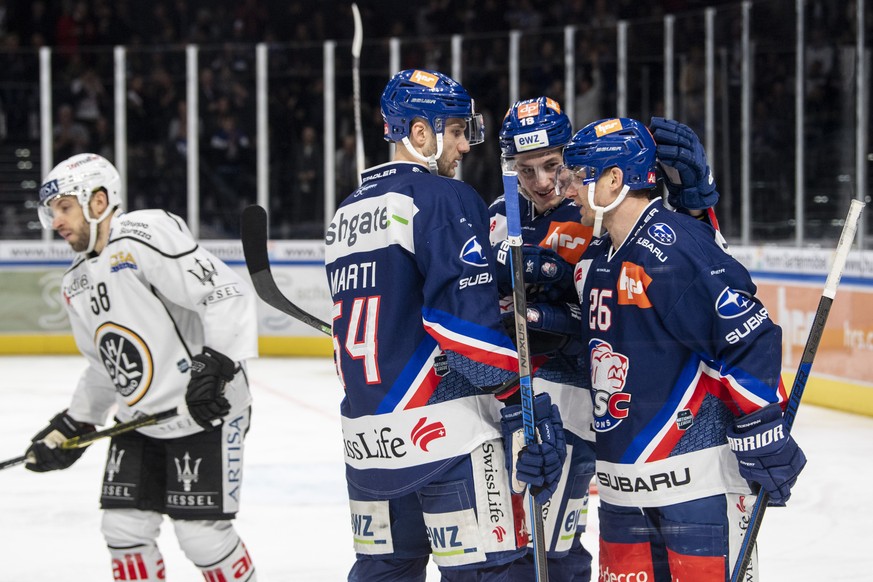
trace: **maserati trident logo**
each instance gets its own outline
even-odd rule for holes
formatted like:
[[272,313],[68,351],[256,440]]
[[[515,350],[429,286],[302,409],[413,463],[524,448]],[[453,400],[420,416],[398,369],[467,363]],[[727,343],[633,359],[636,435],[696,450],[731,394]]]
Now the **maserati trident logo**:
[[110,482],[113,481],[115,475],[119,473],[121,463],[124,453],[124,449],[118,451],[116,446],[114,443],[110,450],[109,458],[106,467],[106,481]]
[[198,274],[194,269],[189,269],[188,272],[195,276],[202,285],[210,284],[215,288],[215,284],[214,280],[217,275],[217,271],[211,261],[207,259],[205,263],[198,258],[194,259],[200,271]]
[[177,478],[178,482],[182,483],[184,492],[190,492],[192,483],[196,483],[199,479],[199,466],[202,459],[201,458],[195,459],[193,471],[190,466],[190,454],[186,451],[183,457],[184,467],[178,458],[174,458],[177,470]]

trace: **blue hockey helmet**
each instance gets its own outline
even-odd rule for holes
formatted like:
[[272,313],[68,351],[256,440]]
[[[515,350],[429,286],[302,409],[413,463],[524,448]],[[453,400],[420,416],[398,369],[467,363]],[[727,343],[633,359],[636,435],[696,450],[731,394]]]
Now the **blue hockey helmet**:
[[563,153],[565,167],[571,169],[586,184],[597,179],[604,170],[617,166],[623,171],[625,185],[632,190],[654,188],[657,181],[656,152],[656,144],[647,127],[637,120],[626,118],[613,118],[594,122],[579,130],[565,146]]
[[550,149],[564,146],[572,138],[572,124],[558,102],[546,96],[536,98],[518,101],[509,108],[501,126],[499,134],[499,141],[502,157],[510,158],[522,153],[543,149]]
[[[587,184],[587,203],[595,213],[593,236],[600,236],[602,223],[604,215],[617,207],[624,200],[629,190],[653,189],[657,184],[656,143],[645,125],[634,119],[622,118],[612,118],[594,122],[579,130],[565,147],[563,151],[564,165],[559,169],[556,188],[558,193],[571,188],[581,191]],[[595,204],[595,183],[604,171],[617,166],[623,173],[623,187],[619,195],[605,207]]]
[[410,126],[415,118],[423,118],[427,120],[436,135],[444,134],[446,121],[449,117],[467,121],[466,137],[470,145],[475,145],[484,141],[484,127],[481,114],[476,114],[473,100],[465,89],[458,83],[449,77],[439,72],[419,69],[408,69],[395,74],[385,87],[381,97],[381,111],[385,123],[384,134],[385,141],[396,142],[401,141],[409,136]]

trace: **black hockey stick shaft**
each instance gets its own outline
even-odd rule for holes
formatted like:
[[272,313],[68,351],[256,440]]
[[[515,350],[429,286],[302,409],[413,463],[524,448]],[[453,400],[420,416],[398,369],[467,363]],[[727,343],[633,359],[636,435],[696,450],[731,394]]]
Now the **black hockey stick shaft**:
[[[275,281],[270,268],[267,246],[267,218],[266,211],[258,205],[251,205],[243,210],[241,226],[243,251],[249,273],[258,296],[270,306],[320,331],[329,336],[333,335],[330,325],[297,306],[282,293]],[[518,378],[514,378],[493,389],[494,393],[498,394],[518,384]]]
[[[853,200],[850,205],[848,215],[843,227],[833,260],[799,365],[783,417],[786,432],[792,428],[824,329],[857,228],[857,224],[864,204],[857,200]],[[740,547],[731,582],[738,582],[743,579],[750,563],[769,497],[765,491],[760,491],[751,512],[750,522]]]
[[[85,447],[100,439],[112,437],[138,429],[156,424],[163,420],[179,415],[178,408],[172,409],[149,415],[118,424],[106,429],[91,432],[68,439],[59,445],[63,449],[72,449]],[[0,462],[0,470],[26,462],[27,454]]]
[[21,455],[21,456],[13,458],[0,462],[0,470],[2,470],[25,462],[28,455]]
[[[506,204],[507,238],[509,242],[512,272],[513,304],[516,340],[519,366],[519,382],[525,445],[535,444],[537,440],[534,412],[534,396],[532,388],[532,371],[528,337],[526,295],[524,275],[520,213],[517,190],[518,186],[517,172],[506,170],[503,174],[504,190],[504,199]],[[533,540],[535,573],[537,582],[545,582],[549,580],[542,506],[530,491],[530,505]]]
[[106,429],[92,432],[70,438],[59,445],[63,449],[72,449],[85,447],[100,439],[112,437],[148,426],[154,425],[163,420],[180,415],[179,408],[173,408],[168,410],[144,416],[128,421],[120,423]]
[[251,205],[243,210],[241,222],[241,236],[245,261],[255,289],[259,297],[270,306],[310,326],[327,335],[332,335],[331,326],[300,308],[288,299],[278,287],[271,272],[267,247],[268,235],[267,213],[261,206]]

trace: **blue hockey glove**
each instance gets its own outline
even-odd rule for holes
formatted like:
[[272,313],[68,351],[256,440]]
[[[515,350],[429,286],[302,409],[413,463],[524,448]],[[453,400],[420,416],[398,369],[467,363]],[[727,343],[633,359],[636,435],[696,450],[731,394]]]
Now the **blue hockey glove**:
[[[570,355],[578,355],[584,346],[581,342],[581,309],[577,303],[527,303],[527,321],[531,355],[551,354],[560,351]],[[515,332],[514,313],[510,312],[502,314],[504,326],[515,342]]]
[[[553,250],[538,246],[539,245],[522,245],[523,276],[527,292],[534,295],[542,300],[557,300],[569,289],[573,288],[573,267]],[[502,295],[509,295],[512,291],[512,274],[509,245],[507,241],[503,241],[496,252],[496,276],[498,287]]]
[[659,117],[653,117],[650,124],[650,129],[656,142],[656,155],[666,179],[665,183],[668,191],[668,202],[672,207],[690,210],[702,210],[715,206],[719,197],[711,170],[708,165],[703,145],[694,131],[686,125]]
[[524,442],[523,415],[522,405],[512,405],[504,407],[501,411],[501,422],[505,451],[505,463],[510,475],[511,488],[514,493],[522,493],[526,484],[531,485],[531,493],[538,503],[543,504],[549,499],[556,489],[562,472],[563,463],[567,454],[565,437],[558,407],[551,403],[550,396],[546,393],[540,393],[534,397],[534,419],[539,442],[525,446]]
[[759,484],[770,495],[770,505],[784,506],[790,496],[790,490],[807,461],[805,455],[785,428],[780,407],[774,403],[737,419],[727,430],[728,443],[738,458],[740,474],[747,480]]
[[44,472],[65,469],[69,467],[82,456],[86,447],[69,449],[60,448],[61,443],[70,438],[82,435],[95,430],[94,425],[78,422],[68,415],[66,409],[51,419],[48,426],[38,433],[32,439],[32,444],[27,451],[25,468],[35,472]]
[[230,405],[224,394],[225,384],[233,379],[236,371],[235,363],[226,356],[208,347],[204,347],[202,353],[193,357],[191,374],[186,393],[186,402],[189,414],[202,427],[207,430],[212,430],[215,426],[212,422],[226,415],[230,410]]

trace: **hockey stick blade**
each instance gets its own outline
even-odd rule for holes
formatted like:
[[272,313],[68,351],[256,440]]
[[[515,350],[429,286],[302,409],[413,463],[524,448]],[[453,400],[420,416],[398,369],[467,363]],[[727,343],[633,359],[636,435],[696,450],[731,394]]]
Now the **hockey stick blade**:
[[241,222],[241,236],[245,261],[254,287],[259,297],[270,306],[310,326],[327,335],[332,335],[331,325],[313,316],[297,306],[286,297],[278,287],[272,275],[270,267],[267,246],[267,215],[265,209],[257,205],[251,205],[243,210]]
[[[857,226],[864,203],[853,199],[834,255],[834,258],[813,321],[785,409],[783,420],[785,431],[791,431],[814,360],[847,258],[856,234]],[[752,508],[748,526],[740,547],[730,582],[738,582],[744,578],[749,565],[769,498],[765,491],[760,491]]]
[[[138,429],[156,424],[161,421],[179,415],[177,407],[172,409],[149,415],[118,424],[106,429],[91,432],[68,439],[59,445],[63,449],[70,449],[83,448],[102,438],[112,437]],[[23,463],[27,461],[27,454],[0,462],[0,470]]]

